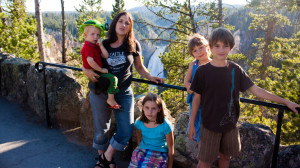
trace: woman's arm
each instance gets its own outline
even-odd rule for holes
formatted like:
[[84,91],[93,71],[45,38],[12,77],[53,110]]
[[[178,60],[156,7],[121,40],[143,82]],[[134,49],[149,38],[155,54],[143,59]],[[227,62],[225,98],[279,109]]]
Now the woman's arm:
[[134,58],[134,64],[135,68],[137,71],[142,77],[147,79],[153,82],[158,83],[162,83],[164,82],[163,78],[155,77],[151,76],[151,75],[143,64],[142,61],[142,56],[140,55],[135,57]]
[[136,129],[137,141],[137,146],[139,146],[142,138],[142,135],[140,130]]
[[82,68],[83,73],[92,81],[95,82],[99,81],[96,79],[99,78],[99,75],[95,73],[92,69],[87,69],[83,67]]
[[172,168],[173,166],[174,149],[174,140],[173,131],[170,132],[170,133],[166,135],[166,138],[168,150],[168,162],[167,166],[168,168]]
[[184,80],[184,87],[188,90],[186,91],[190,94],[193,94],[193,91],[190,90],[191,81],[193,68],[194,61],[190,63],[189,66],[189,67]]
[[254,85],[250,87],[249,90],[251,93],[259,98],[261,98],[275,102],[280,103],[285,105],[297,114],[298,113],[296,109],[296,108],[300,108],[300,105],[296,103],[290,101],[275,95],[262,88],[261,88],[256,85]]

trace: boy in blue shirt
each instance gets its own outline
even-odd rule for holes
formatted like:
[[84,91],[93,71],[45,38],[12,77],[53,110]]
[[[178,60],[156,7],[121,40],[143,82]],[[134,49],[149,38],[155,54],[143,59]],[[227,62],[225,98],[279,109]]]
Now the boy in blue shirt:
[[257,97],[283,104],[290,108],[293,112],[297,113],[296,107],[300,107],[300,105],[277,96],[261,88],[254,84],[243,69],[237,64],[227,60],[228,54],[234,45],[234,38],[229,30],[225,28],[217,28],[212,33],[209,40],[209,44],[213,55],[213,60],[209,63],[199,67],[196,72],[194,79],[191,85],[190,90],[194,91],[194,97],[192,105],[192,112],[190,121],[188,134],[190,139],[195,136],[196,132],[194,125],[195,120],[200,104],[202,105],[201,119],[202,118],[198,157],[199,159],[198,168],[209,168],[218,155],[220,154],[219,167],[228,168],[230,163],[230,158],[239,154],[241,147],[239,132],[237,125],[240,112],[239,101],[239,91],[244,92],[248,90]]

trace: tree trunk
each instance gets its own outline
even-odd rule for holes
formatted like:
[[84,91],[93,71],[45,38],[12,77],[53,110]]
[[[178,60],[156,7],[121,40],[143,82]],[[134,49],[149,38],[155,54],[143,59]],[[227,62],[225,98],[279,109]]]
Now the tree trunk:
[[275,22],[274,18],[272,18],[268,20],[267,27],[266,37],[264,46],[263,51],[262,68],[261,79],[263,80],[265,79],[267,75],[266,71],[269,65],[270,65],[272,54],[271,49],[270,51],[269,46],[274,39],[273,34],[274,36],[274,29],[276,21]]
[[62,14],[62,63],[66,63],[66,49],[67,51],[66,46],[66,23],[65,19],[64,6],[64,0],[61,0]]
[[218,1],[219,15],[219,27],[223,27],[223,19],[222,6],[222,0],[220,0]]
[[191,19],[190,20],[191,25],[193,33],[197,33],[195,22],[194,17],[194,12],[193,14],[191,5],[190,0],[188,1],[189,11],[189,15]]
[[39,54],[40,56],[40,61],[45,61],[45,52],[43,36],[43,30],[42,17],[40,7],[40,0],[35,0],[35,11],[37,23],[37,27],[38,41]]

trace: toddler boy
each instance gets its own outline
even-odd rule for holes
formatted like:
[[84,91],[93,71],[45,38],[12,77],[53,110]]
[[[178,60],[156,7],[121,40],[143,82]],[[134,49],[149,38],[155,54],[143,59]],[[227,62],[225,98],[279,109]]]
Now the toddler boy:
[[[108,94],[107,104],[111,107],[108,108],[115,109],[119,109],[122,107],[115,101],[114,97],[114,94],[118,92],[119,90],[117,86],[118,78],[113,75],[109,73],[108,74],[108,69],[104,68],[102,68],[102,64],[101,57],[105,59],[108,58],[108,54],[107,50],[103,47],[102,41],[97,41],[100,39],[100,35],[103,35],[102,25],[97,21],[95,20],[87,20],[82,26],[81,24],[80,30],[83,31],[83,35],[85,39],[84,45],[81,51],[82,59],[83,63],[83,67],[87,69],[92,69],[101,76],[106,78],[109,79],[110,83],[107,90]],[[100,88],[104,83],[100,83],[99,81],[95,83],[95,91],[96,95],[101,93]]]

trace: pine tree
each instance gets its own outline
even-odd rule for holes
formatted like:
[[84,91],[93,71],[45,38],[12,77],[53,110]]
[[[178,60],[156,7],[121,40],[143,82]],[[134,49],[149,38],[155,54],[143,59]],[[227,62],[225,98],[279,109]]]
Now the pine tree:
[[[181,2],[170,0],[159,1],[155,0],[146,0],[144,2],[146,7],[154,14],[164,21],[165,21],[167,26],[157,26],[143,20],[136,20],[137,23],[153,27],[159,35],[153,39],[147,39],[154,42],[159,41],[164,41],[168,43],[167,51],[162,55],[160,55],[161,60],[167,72],[167,78],[164,82],[169,84],[183,86],[184,78],[187,71],[189,63],[193,60],[189,53],[187,46],[188,37],[194,33],[199,33],[205,36],[207,36],[212,27],[218,27],[219,23],[218,19],[219,15],[218,6],[216,2],[209,3],[199,2],[196,4],[191,4],[191,0],[185,0]],[[166,89],[161,94],[172,114],[188,110],[188,104],[185,103],[186,97],[186,92],[172,89]],[[164,39],[160,36],[167,34]]]
[[[102,6],[101,8],[102,0],[83,0],[82,4],[79,5],[79,8],[74,9],[78,12],[78,17],[76,20],[77,29],[79,30],[80,27],[85,21],[93,19],[97,20],[101,23],[104,23],[105,21],[105,19],[100,17],[100,14],[103,13]],[[79,39],[82,43],[83,41],[83,37],[80,35],[83,33],[79,32]]]
[[112,20],[117,14],[121,12],[126,10],[125,8],[125,4],[124,0],[115,0],[115,5],[112,5],[113,9],[113,11],[112,11],[110,19]]
[[[0,19],[1,17],[0,24],[0,30],[2,26],[5,25],[5,14],[3,13],[3,9],[2,2],[3,4],[2,0],[0,0]],[[1,44],[0,43],[0,53],[2,49]],[[0,34],[1,36],[1,32]]]
[[[294,10],[293,5],[284,0],[266,0],[260,1],[256,0],[252,0],[249,6],[257,10],[258,14],[251,13],[253,20],[249,28],[259,31],[262,37],[257,39],[258,43],[252,44],[257,47],[256,58],[250,62],[249,74],[255,84],[279,96],[295,102],[300,102],[299,85],[300,81],[299,74],[300,57],[299,52],[300,32],[293,37],[295,38],[288,39],[274,36],[275,31],[280,29],[280,27],[288,26],[290,24],[290,20],[278,12],[282,9]],[[247,121],[253,123],[261,123],[270,127],[276,132],[276,117],[277,109],[269,109],[252,105],[241,105],[243,113],[242,117],[248,118]],[[283,136],[281,139],[283,144],[296,144],[300,136],[300,130],[299,117],[295,117],[293,113],[285,113],[285,116],[282,128]],[[250,94],[249,98],[254,98],[254,96]]]
[[[4,15],[3,11],[3,7],[2,2],[3,4],[2,0],[0,0],[0,15],[3,16]],[[5,18],[3,18],[1,19],[2,23],[5,23]],[[1,47],[1,46],[0,45],[0,47]]]
[[[258,47],[258,52],[257,58],[261,58],[262,64],[262,65],[259,72],[260,73],[260,77],[261,79],[265,79],[268,75],[268,73],[267,69],[272,63],[272,57],[273,53],[269,47],[272,43],[274,41],[274,37],[275,29],[279,26],[289,25],[290,23],[289,19],[278,12],[279,9],[282,9],[288,5],[292,5],[285,0],[252,0],[249,5],[249,7],[254,8],[259,14],[250,13],[250,16],[253,17],[253,20],[249,28],[249,29],[253,29],[257,31],[263,32],[264,36],[264,37],[258,39],[259,42]],[[258,53],[261,52],[261,54]]]
[[0,45],[3,51],[9,53],[14,53],[18,57],[24,58],[35,62],[39,60],[38,53],[36,52],[37,48],[36,34],[37,32],[37,25],[36,21],[33,16],[29,16],[25,11],[25,7],[24,0],[7,0],[5,6],[5,10],[0,15],[1,20],[5,19],[6,22],[0,21]]

